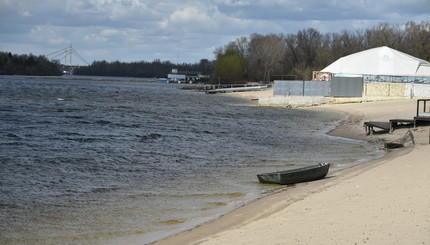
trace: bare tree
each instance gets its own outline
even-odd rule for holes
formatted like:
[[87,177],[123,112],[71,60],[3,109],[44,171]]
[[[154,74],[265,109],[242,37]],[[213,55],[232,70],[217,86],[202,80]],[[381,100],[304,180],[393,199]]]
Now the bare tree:
[[300,58],[298,53],[297,44],[297,35],[289,34],[285,39],[285,43],[287,48],[286,52],[285,61],[284,63],[287,64],[286,67],[292,69],[293,66],[298,63]]
[[404,52],[405,52],[425,60],[430,61],[430,22],[422,22],[421,24],[417,24],[413,22],[408,22],[405,26],[405,39],[403,45]]
[[244,37],[242,36],[233,41],[230,42],[226,47],[227,50],[234,50],[238,52],[242,57],[246,57],[247,55],[248,48],[249,42],[247,37]]
[[387,46],[391,48],[400,50],[402,45],[404,41],[405,32],[397,25],[390,26],[388,23],[382,23],[366,31],[366,36],[368,44],[368,48],[371,48],[383,46]]
[[365,42],[365,35],[357,31],[356,33],[350,32],[345,30],[339,33],[331,33],[331,43],[330,47],[333,59],[335,60],[341,57],[354,53],[364,50]]
[[320,32],[317,30],[313,28],[309,28],[298,32],[297,37],[297,45],[299,49],[302,53],[302,58],[306,65],[307,66],[312,66],[316,58],[318,50],[320,49],[321,45],[321,40],[322,36]]
[[282,68],[282,64],[286,50],[284,39],[282,35],[269,34],[269,35],[252,34],[250,40],[248,48],[248,56],[249,68],[255,75],[259,79],[266,82],[270,81],[270,75]]
[[234,51],[240,55],[241,57],[245,58],[247,55],[248,48],[249,42],[247,37],[240,37],[230,42],[226,45],[222,47],[217,48],[214,52],[215,56],[222,55],[230,51]]
[[285,36],[272,34],[266,35],[256,34],[252,34],[249,38],[241,37],[231,42],[222,48],[217,49],[216,53],[225,54],[227,50],[233,50],[243,58],[246,65],[245,78],[254,78],[261,81],[269,81],[271,75],[292,75],[299,79],[310,79],[312,71],[322,69],[339,58],[354,53],[371,48],[383,46],[388,46],[419,58],[427,60],[430,60],[430,21],[424,21],[421,23],[409,22],[403,25],[390,25],[386,23],[382,23],[372,28],[353,32],[345,30],[337,33],[331,33],[321,34],[318,30],[311,28],[305,29],[300,31],[296,34],[289,34]]

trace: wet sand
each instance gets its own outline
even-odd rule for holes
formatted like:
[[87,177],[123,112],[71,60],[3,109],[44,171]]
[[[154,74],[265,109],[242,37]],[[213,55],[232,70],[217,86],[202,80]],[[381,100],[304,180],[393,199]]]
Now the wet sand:
[[[378,134],[367,136],[362,126],[364,121],[385,121],[396,118],[412,119],[416,111],[416,100],[404,100],[328,105],[305,108],[309,110],[325,110],[341,112],[348,115],[342,124],[332,131],[331,135],[372,141],[381,143],[400,138],[411,128],[417,144],[406,143],[404,148],[391,150],[383,158],[346,169],[329,173],[326,179],[305,183],[297,184],[277,193],[255,200],[216,220],[210,221],[195,228],[153,243],[158,245],[171,244],[320,244],[430,244],[430,238],[430,170],[430,149],[429,140],[430,126],[397,129],[391,134]],[[241,96],[252,100],[260,95],[253,93],[251,97]]]

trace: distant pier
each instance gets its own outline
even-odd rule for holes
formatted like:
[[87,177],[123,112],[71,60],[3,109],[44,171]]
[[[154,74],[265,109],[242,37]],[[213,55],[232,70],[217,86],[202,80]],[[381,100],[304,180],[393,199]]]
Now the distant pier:
[[204,90],[207,94],[222,93],[241,92],[250,91],[256,91],[263,90],[269,88],[269,85],[253,84],[219,84],[217,85],[204,85],[203,92]]

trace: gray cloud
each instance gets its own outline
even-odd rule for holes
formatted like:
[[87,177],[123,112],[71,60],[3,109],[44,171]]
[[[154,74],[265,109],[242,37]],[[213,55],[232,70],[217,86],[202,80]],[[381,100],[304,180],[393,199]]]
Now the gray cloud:
[[180,2],[172,0],[47,0],[43,1],[29,0],[0,0],[0,50],[22,53],[46,54],[63,48],[71,43],[87,60],[130,61],[159,59],[177,62],[196,62],[202,58],[213,59],[213,50],[240,36],[247,36],[252,33],[294,33],[303,28],[314,27],[323,32],[336,32],[344,29],[349,30],[371,27],[381,22],[387,22],[391,24],[401,24],[411,20],[418,22],[430,19],[430,0],[393,1],[347,0],[311,1],[287,0],[185,0]]

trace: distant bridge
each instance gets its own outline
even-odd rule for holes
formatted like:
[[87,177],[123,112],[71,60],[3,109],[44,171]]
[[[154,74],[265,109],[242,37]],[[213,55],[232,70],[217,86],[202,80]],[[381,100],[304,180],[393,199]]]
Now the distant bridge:
[[71,44],[69,46],[60,50],[58,50],[47,55],[47,57],[51,60],[59,61],[65,74],[73,74],[73,70],[78,67],[80,67],[80,65],[76,64],[74,66],[72,58],[73,56],[87,65],[89,65],[89,63],[73,48]]

